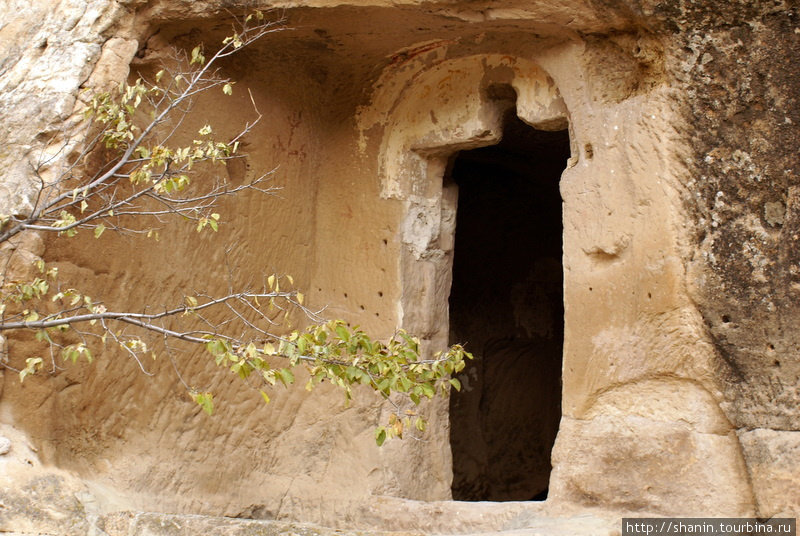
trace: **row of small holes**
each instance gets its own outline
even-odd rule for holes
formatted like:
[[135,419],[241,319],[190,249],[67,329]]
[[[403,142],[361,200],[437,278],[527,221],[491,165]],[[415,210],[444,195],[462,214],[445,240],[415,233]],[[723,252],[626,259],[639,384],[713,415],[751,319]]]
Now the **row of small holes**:
[[[383,298],[384,294],[383,291],[378,291],[377,294],[379,298]],[[388,246],[388,239],[381,239],[384,246]],[[342,296],[346,299],[350,298],[347,292],[344,292]],[[359,305],[360,310],[365,311],[366,307],[363,305]],[[324,290],[319,286],[317,291],[321,292]],[[377,312],[373,314],[377,317],[381,315]],[[385,273],[385,269],[382,268],[381,271]]]

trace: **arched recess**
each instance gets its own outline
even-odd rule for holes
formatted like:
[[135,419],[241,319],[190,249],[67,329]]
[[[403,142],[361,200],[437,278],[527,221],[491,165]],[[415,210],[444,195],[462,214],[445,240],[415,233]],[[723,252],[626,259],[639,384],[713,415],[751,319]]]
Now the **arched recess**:
[[[509,56],[487,54],[440,61],[405,78],[395,93],[391,95],[391,84],[387,83],[382,107],[391,111],[384,117],[379,166],[382,196],[401,200],[406,205],[400,229],[402,246],[400,263],[401,295],[399,315],[404,328],[420,336],[429,349],[441,349],[448,344],[450,335],[448,300],[451,288],[459,186],[445,177],[456,153],[497,144],[510,117],[539,131],[565,131],[569,125],[566,106],[553,80],[535,62]],[[448,405],[437,403],[437,411],[446,420]],[[373,101],[373,109],[378,109],[381,95]],[[560,355],[557,375],[560,382]],[[436,438],[444,444],[448,438]],[[560,387],[554,397],[560,397]]]
[[401,231],[404,248],[401,273],[403,290],[401,319],[403,327],[418,334],[438,348],[447,343],[448,327],[446,304],[449,291],[456,204],[455,191],[442,181],[450,157],[457,152],[496,144],[501,140],[503,117],[508,110],[515,107],[517,117],[535,129],[549,131],[564,130],[568,125],[566,107],[552,79],[533,61],[493,54],[469,56],[441,62],[417,74],[397,98],[385,126],[381,149],[380,174],[382,196],[404,200],[407,208]]

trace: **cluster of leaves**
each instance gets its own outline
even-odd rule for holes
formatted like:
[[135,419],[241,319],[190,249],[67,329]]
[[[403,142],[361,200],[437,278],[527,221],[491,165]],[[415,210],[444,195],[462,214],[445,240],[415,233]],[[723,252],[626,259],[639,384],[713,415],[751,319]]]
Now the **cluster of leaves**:
[[[282,311],[285,319],[277,324],[283,327],[292,307],[305,310],[303,294],[295,290],[281,290],[279,277],[267,277],[267,287],[259,293],[240,292],[213,299],[206,296],[187,296],[183,305],[158,313],[115,312],[74,288],[62,289],[58,282],[58,269],[37,261],[39,276],[28,282],[6,282],[0,295],[0,330],[25,329],[34,331],[36,340],[48,344],[53,371],[59,368],[56,357],[60,355],[62,362],[93,361],[91,339],[104,348],[110,341],[131,356],[145,372],[143,357],[158,357],[143,336],[148,332],[201,345],[218,366],[224,366],[250,384],[254,378],[261,382],[259,390],[264,402],[269,403],[268,388],[281,384],[287,387],[295,382],[296,370],[299,366],[307,372],[306,390],[310,391],[321,382],[328,382],[342,389],[347,405],[352,398],[354,386],[363,385],[378,393],[395,405],[396,411],[390,415],[388,423],[376,429],[376,441],[380,446],[388,438],[403,437],[404,429],[411,427],[423,432],[426,424],[424,417],[411,410],[403,412],[391,396],[407,397],[415,406],[437,394],[446,395],[451,388],[460,389],[460,383],[453,375],[460,372],[471,355],[458,345],[423,359],[419,339],[400,330],[387,342],[371,339],[367,333],[340,320],[312,324],[304,330],[295,330],[285,335],[274,333],[254,319],[243,320],[243,310],[257,311],[260,320],[269,324],[269,311]],[[250,326],[249,337],[227,335],[216,325],[205,320],[203,312],[225,305],[232,315]],[[187,386],[190,397],[209,415],[214,411],[214,393]],[[38,356],[26,358],[26,366],[19,371],[21,381],[44,366],[44,358]],[[162,322],[168,319],[174,324],[181,319],[206,324],[206,329],[168,327]],[[138,330],[130,334],[124,326],[132,326]],[[285,276],[286,283],[293,284],[291,276]]]
[[[61,288],[57,269],[37,260],[38,276],[20,282],[3,273],[0,288],[0,332],[25,329],[49,348],[52,372],[60,368],[57,357],[66,362],[91,361],[98,348],[113,343],[133,358],[146,374],[143,357],[158,357],[147,337],[159,339],[169,355],[171,347],[167,341],[179,341],[203,347],[218,365],[226,367],[250,384],[257,379],[262,398],[269,403],[268,389],[278,384],[292,385],[298,366],[306,371],[308,391],[323,381],[341,388],[348,404],[357,385],[367,386],[396,406],[387,423],[376,430],[375,440],[380,446],[388,438],[402,436],[410,427],[423,432],[426,420],[414,410],[401,411],[395,398],[404,396],[414,404],[461,387],[453,375],[461,371],[470,355],[459,345],[425,359],[418,339],[400,330],[386,343],[371,338],[364,332],[341,321],[324,322],[304,305],[304,295],[293,288],[281,290],[278,276],[267,276],[262,290],[231,290],[223,296],[186,295],[183,303],[156,312],[111,310],[76,288]],[[261,117],[253,104],[257,117],[230,140],[218,141],[211,125],[204,125],[188,145],[173,142],[196,94],[216,88],[231,96],[233,81],[219,77],[211,66],[274,29],[260,11],[241,21],[237,30],[207,59],[202,45],[195,48],[183,63],[189,66],[160,70],[151,82],[140,77],[133,84],[121,83],[115,91],[97,94],[89,101],[84,114],[89,125],[83,150],[54,181],[45,181],[37,168],[41,186],[34,209],[26,216],[0,216],[0,245],[23,231],[53,232],[64,238],[74,237],[81,229],[90,229],[97,240],[107,231],[140,233],[158,238],[158,228],[167,216],[190,221],[198,231],[218,230],[222,217],[214,210],[219,199],[248,189],[270,194],[262,184],[268,174],[233,188],[220,176],[211,181],[194,181],[198,163],[217,164],[238,156],[240,141]],[[212,392],[191,387],[180,377],[192,399],[210,415],[215,407]],[[306,330],[288,332],[287,320],[292,311],[300,311],[313,322]],[[44,357],[28,357],[19,373],[20,381],[44,367]],[[84,161],[99,154],[106,155],[99,171],[88,173]],[[290,287],[295,286],[290,276],[284,276]]]
[[[3,280],[0,290],[0,331],[19,329],[33,330],[35,339],[48,345],[54,371],[58,368],[55,358],[58,353],[61,358],[74,364],[81,358],[91,363],[94,358],[87,338],[97,334],[104,345],[109,336],[123,347],[141,352],[147,352],[146,343],[138,337],[128,337],[119,332],[109,331],[105,323],[108,318],[113,318],[114,313],[109,313],[103,304],[94,302],[91,297],[73,288],[62,289],[58,282],[58,267],[48,267],[41,259],[35,262],[39,275],[30,281]],[[20,382],[44,366],[44,358],[36,356],[27,358],[23,369],[19,370]],[[101,325],[104,330],[99,334],[72,328],[82,322],[90,326]]]
[[[213,355],[217,365],[228,365],[231,370],[245,380],[255,373],[266,383],[273,386],[280,381],[285,387],[295,382],[294,368],[301,364],[309,374],[304,388],[310,392],[317,384],[327,381],[343,389],[347,405],[351,401],[353,386],[364,385],[379,393],[389,401],[394,393],[405,396],[418,406],[423,399],[431,399],[438,393],[446,397],[451,387],[460,390],[460,381],[452,376],[465,368],[465,359],[473,358],[461,345],[454,345],[445,352],[437,352],[432,359],[423,359],[420,354],[420,341],[401,329],[387,342],[374,340],[358,327],[351,327],[340,319],[310,326],[304,331],[293,331],[288,336],[265,342],[260,346],[252,342],[244,346],[214,336],[206,344],[207,351]],[[387,438],[403,436],[404,427],[409,427],[411,417],[415,417],[415,428],[422,432],[425,428],[425,419],[411,410],[406,410],[404,419],[399,417],[397,412],[390,415],[388,425],[376,428],[376,442],[381,446]],[[211,393],[194,393],[195,399],[210,414],[213,409]],[[272,368],[270,357],[280,357],[288,360],[288,366]],[[263,388],[260,393],[267,404],[271,400]]]
[[[190,144],[176,146],[173,139],[182,133],[180,127],[186,115],[192,113],[194,101],[199,94],[220,87],[224,95],[231,95],[233,82],[218,75],[217,64],[223,59],[278,28],[260,12],[243,21],[232,39],[228,40],[207,60],[197,47],[190,58],[176,57],[176,65],[159,71],[151,81],[141,77],[132,84],[123,82],[112,91],[96,94],[89,101],[84,111],[85,124],[83,148],[58,174],[55,180],[46,180],[42,174],[54,162],[45,160],[33,170],[40,182],[40,189],[33,208],[27,215],[0,215],[0,244],[25,230],[56,232],[71,237],[83,228],[92,229],[97,238],[110,228],[121,233],[144,233],[154,237],[168,216],[195,221],[200,230],[206,227],[217,229],[219,216],[214,207],[220,198],[248,190],[270,193],[274,190],[265,186],[270,174],[262,175],[245,184],[231,188],[219,174],[213,174],[213,182],[201,185],[189,194],[198,163],[220,163],[237,157],[240,141],[262,117],[253,104],[256,119],[247,123],[238,134],[227,140],[214,139],[212,125],[204,125]],[[93,172],[88,164],[103,149],[107,150],[105,164]],[[68,140],[62,144],[65,149],[74,145]],[[64,157],[59,150],[55,157]]]

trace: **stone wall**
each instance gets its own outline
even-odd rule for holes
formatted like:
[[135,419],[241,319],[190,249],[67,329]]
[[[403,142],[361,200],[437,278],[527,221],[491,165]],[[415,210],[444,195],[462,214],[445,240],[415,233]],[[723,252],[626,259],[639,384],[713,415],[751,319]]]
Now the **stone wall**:
[[[213,292],[227,285],[229,263],[238,281],[247,282],[267,271],[290,273],[328,317],[342,317],[383,336],[400,326],[420,334],[432,350],[448,343],[448,305],[458,209],[457,187],[447,180],[448,164],[458,152],[499,142],[506,112],[543,131],[569,130],[571,153],[562,174],[564,323],[561,410],[545,512],[603,509],[677,515],[797,515],[800,510],[797,329],[797,211],[798,31],[797,8],[788,1],[666,2],[624,0],[540,2],[240,2],[99,0],[91,2],[27,2],[0,7],[0,164],[0,212],[24,212],[34,191],[29,164],[49,141],[68,141],[82,88],[102,87],[158,68],[173,46],[183,50],[225,35],[230,14],[255,5],[280,8],[288,26],[223,65],[223,73],[237,81],[233,98],[205,97],[196,104],[207,116],[186,123],[189,131],[208,121],[230,133],[254,115],[247,87],[264,119],[244,141],[247,165],[227,169],[233,183],[273,168],[281,197],[242,196],[221,207],[226,224],[217,236],[200,238],[188,228],[152,245],[106,237],[71,248],[61,240],[26,238],[13,254],[45,257],[108,302],[140,306],[154,294],[166,302],[187,288]],[[207,417],[187,398],[168,359],[150,364],[151,378],[125,357],[109,352],[93,364],[19,381],[6,371],[0,405],[1,422],[25,433],[44,466],[67,472],[88,487],[99,512],[131,509],[300,520],[348,527],[369,526],[363,507],[384,496],[426,501],[449,500],[452,476],[447,401],[429,404],[430,432],[424,441],[391,442],[378,449],[371,432],[387,408],[366,391],[346,410],[334,390],[276,392],[268,407],[198,355],[181,355],[177,366],[193,385],[213,385],[220,402],[216,417]],[[6,343],[13,359],[26,347],[13,339]]]

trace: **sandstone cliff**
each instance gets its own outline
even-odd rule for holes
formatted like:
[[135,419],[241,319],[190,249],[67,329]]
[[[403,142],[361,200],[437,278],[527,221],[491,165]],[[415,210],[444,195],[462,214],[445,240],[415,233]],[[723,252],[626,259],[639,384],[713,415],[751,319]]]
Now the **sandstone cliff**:
[[[695,516],[797,516],[800,511],[800,299],[798,164],[800,21],[793,0],[668,0],[458,1],[316,0],[307,2],[150,0],[4,1],[0,12],[0,213],[25,213],[37,189],[30,163],[71,143],[85,89],[103,88],[157,68],[172,51],[224,37],[232,15],[260,6],[286,18],[286,27],[223,65],[224,74],[238,82],[232,100],[210,95],[196,103],[208,121],[232,132],[252,115],[247,87],[265,118],[244,142],[247,164],[226,171],[233,183],[278,166],[279,200],[245,195],[222,206],[227,226],[218,236],[199,238],[187,229],[154,245],[109,237],[67,245],[55,238],[28,236],[2,250],[20,271],[39,256],[108,301],[139,307],[154,295],[167,302],[189,287],[211,292],[226,286],[226,243],[237,244],[228,258],[242,282],[272,271],[291,273],[329,317],[342,317],[385,336],[401,325],[440,347],[455,333],[489,345],[491,334],[543,348],[542,336],[558,343],[555,364],[515,367],[479,356],[472,387],[479,397],[430,405],[430,432],[424,441],[391,442],[377,449],[371,434],[386,408],[366,391],[346,410],[334,390],[278,392],[268,407],[199,355],[182,356],[179,368],[194,382],[214,385],[222,402],[211,419],[187,398],[168,359],[152,363],[153,378],[112,351],[95,363],[25,380],[7,369],[0,385],[0,420],[11,451],[0,455],[0,531],[89,533],[89,523],[130,523],[112,512],[130,510],[309,522],[348,529],[473,532],[534,527],[537,519],[598,510],[610,519],[625,512]],[[559,186],[552,203],[507,220],[517,223],[530,215],[551,212],[557,223],[514,236],[489,216],[476,222],[486,242],[517,250],[501,263],[489,248],[481,255],[499,286],[474,288],[510,305],[504,313],[491,304],[454,326],[448,316],[459,225],[459,193],[469,177],[453,176],[455,157],[509,138],[509,114],[537,131],[562,132],[568,159],[550,181]],[[466,481],[485,472],[486,456],[503,456],[503,444],[473,422],[514,411],[513,399],[548,369],[561,392],[553,418],[521,403],[515,423],[557,422],[546,502],[484,505],[459,522],[429,521],[464,504],[450,501],[454,470]],[[543,157],[541,140],[516,153],[470,153],[472,165],[527,174]],[[14,366],[26,346],[12,337],[1,340]],[[475,489],[514,490],[516,482],[473,481]],[[562,310],[543,308],[555,283]],[[573,530],[589,533],[609,528],[600,521]],[[531,265],[514,277],[511,265],[529,257]],[[561,237],[561,259],[551,254],[553,233]],[[451,441],[450,419],[467,434]],[[490,334],[466,330],[474,324],[493,326]],[[503,393],[504,383],[523,382]]]

